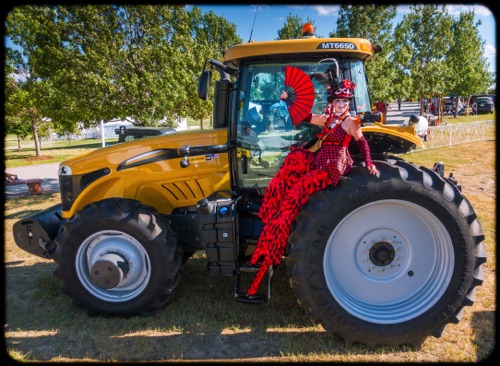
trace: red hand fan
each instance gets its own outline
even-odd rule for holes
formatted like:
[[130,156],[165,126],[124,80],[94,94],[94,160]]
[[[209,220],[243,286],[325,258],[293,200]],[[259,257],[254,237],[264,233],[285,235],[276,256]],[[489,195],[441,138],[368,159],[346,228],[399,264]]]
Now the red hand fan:
[[304,118],[310,114],[314,103],[315,92],[313,83],[309,77],[305,72],[298,68],[290,66],[285,66],[285,91],[287,92],[288,96],[285,101],[287,105],[290,116],[294,125],[299,123],[304,120]]

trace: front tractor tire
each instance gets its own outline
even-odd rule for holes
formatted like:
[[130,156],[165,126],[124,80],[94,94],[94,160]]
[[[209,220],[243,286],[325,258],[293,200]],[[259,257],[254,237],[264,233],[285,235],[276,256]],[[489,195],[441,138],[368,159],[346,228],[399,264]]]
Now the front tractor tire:
[[56,263],[55,276],[60,278],[62,290],[71,296],[74,305],[84,308],[92,315],[118,316],[147,315],[166,304],[171,298],[179,282],[182,254],[175,237],[170,231],[169,222],[157,214],[156,210],[135,200],[128,199],[110,198],[88,205],[64,223],[58,236],[55,241],[58,247],[53,257]]
[[355,166],[349,175],[342,178],[338,186],[314,194],[297,217],[289,241],[289,252],[287,263],[291,286],[300,306],[304,308],[313,322],[321,324],[328,333],[342,337],[347,344],[360,343],[372,347],[379,345],[394,347],[409,345],[418,349],[428,336],[440,337],[447,323],[458,323],[462,314],[463,307],[472,305],[475,298],[476,286],[481,285],[486,254],[482,228],[471,205],[456,186],[429,169],[417,167],[400,159],[375,162],[380,172],[379,178],[369,174],[365,167]]

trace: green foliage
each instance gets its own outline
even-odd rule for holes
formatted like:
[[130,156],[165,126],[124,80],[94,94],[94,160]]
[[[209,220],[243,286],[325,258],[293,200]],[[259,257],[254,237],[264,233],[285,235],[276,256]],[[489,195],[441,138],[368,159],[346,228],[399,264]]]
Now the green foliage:
[[[198,76],[208,58],[220,58],[226,48],[242,41],[237,35],[235,26],[211,12],[202,16],[200,10],[195,6],[190,12],[180,5],[171,6],[157,5],[128,5],[124,6],[106,5],[76,5],[44,7],[32,6],[18,7],[10,15],[8,33],[12,40],[27,51],[31,49],[25,39],[33,39],[35,52],[25,55],[29,64],[34,66],[40,79],[50,81],[44,91],[43,115],[50,118],[59,130],[69,132],[74,130],[76,122],[84,122],[85,127],[114,118],[130,118],[140,125],[155,125],[162,121],[167,121],[167,125],[172,125],[175,118],[190,116],[205,119],[211,112],[211,103],[202,103],[197,97],[196,89]],[[22,21],[26,22],[26,26],[21,27]]]
[[412,7],[412,12],[405,16],[398,27],[405,30],[403,34],[399,32],[395,52],[399,52],[399,47],[403,45],[405,57],[399,59],[405,66],[406,70],[410,72],[413,86],[412,94],[421,97],[428,96],[432,94],[441,94],[446,93],[446,83],[452,71],[445,57],[454,37],[451,31],[453,19],[447,12],[444,6],[440,8],[436,5],[424,5]]
[[484,44],[481,40],[478,29],[480,22],[474,25],[474,12],[470,11],[462,13],[452,26],[453,38],[453,43],[448,51],[446,60],[451,66],[454,71],[450,76],[448,83],[451,94],[458,95],[464,95],[486,93],[489,87],[494,81],[494,77],[491,73],[487,71],[489,66],[484,55]]
[[449,15],[444,6],[440,7],[436,5],[414,6],[411,13],[404,17],[401,23],[396,27],[395,36],[396,46],[394,56],[395,64],[401,66],[398,70],[398,79],[408,84],[411,78],[411,93],[405,96],[410,98],[425,97],[438,94],[445,95],[453,94],[465,96],[486,90],[494,80],[491,73],[487,71],[488,66],[483,55],[483,47],[478,29],[479,24],[473,24],[474,12],[462,12],[457,19]]
[[393,63],[390,58],[393,47],[392,34],[392,21],[396,15],[396,5],[340,5],[339,17],[337,21],[337,30],[330,33],[330,37],[345,37],[364,38],[369,40],[373,45],[378,44],[383,45],[383,52],[374,56],[374,61],[366,64],[366,71],[368,79],[370,83],[370,96],[371,100],[388,100],[394,97],[398,93],[394,89],[392,80],[396,77]]
[[[5,130],[23,138],[31,134],[38,145],[38,128],[45,117],[53,123],[52,130],[67,133],[75,132],[76,122],[83,122],[86,127],[114,118],[129,118],[142,125],[172,124],[177,117],[190,117],[200,120],[208,118],[212,113],[213,101],[201,101],[197,96],[197,80],[208,59],[221,59],[224,51],[243,40],[236,34],[236,26],[211,12],[203,14],[196,5],[189,11],[182,5],[105,5],[40,6],[30,5],[14,7],[6,19],[6,34],[21,50],[6,48],[5,79]],[[392,22],[396,14],[397,5],[353,5],[341,4],[336,28],[329,36],[366,38],[374,44],[381,44],[384,48],[366,66],[372,100],[393,100],[400,97],[411,99],[432,94],[466,95],[485,92],[494,81],[483,53],[483,46],[473,12],[464,12],[456,19],[449,15],[442,5],[415,5],[394,30]],[[289,14],[276,39],[293,39],[302,37],[303,18]],[[268,92],[274,92],[271,84]]]
[[20,137],[26,137],[29,130],[34,139],[36,156],[41,156],[40,143],[38,133],[38,129],[43,118],[47,116],[47,95],[50,94],[51,86],[50,79],[44,77],[39,71],[38,65],[43,64],[45,58],[44,49],[41,44],[44,39],[44,29],[48,28],[46,19],[51,13],[51,9],[46,7],[21,6],[13,9],[8,15],[6,21],[6,32],[14,43],[20,46],[23,52],[11,49],[6,49],[6,70],[8,83],[6,85],[6,101],[5,116],[6,130],[16,134]]
[[[23,92],[19,89],[18,85],[12,77],[10,73],[6,71],[5,80],[5,100],[4,109],[5,113],[4,124],[4,135],[13,134],[21,138],[25,138],[30,134],[31,126],[29,118],[25,114],[21,112],[23,108],[23,97],[22,99]],[[6,70],[10,69],[6,66]]]
[[457,20],[448,14],[444,6],[432,5],[415,5],[393,31],[392,22],[396,14],[396,5],[352,5],[342,4],[340,8],[336,31],[330,32],[329,37],[355,37],[366,38],[374,44],[382,44],[383,52],[374,55],[374,59],[366,64],[366,68],[372,100],[393,100],[399,98],[413,99],[436,94],[447,95],[451,93],[458,95],[467,95],[485,91],[494,81],[493,77],[487,70],[488,66],[483,55],[483,50],[477,24],[473,24],[474,12],[461,13]]

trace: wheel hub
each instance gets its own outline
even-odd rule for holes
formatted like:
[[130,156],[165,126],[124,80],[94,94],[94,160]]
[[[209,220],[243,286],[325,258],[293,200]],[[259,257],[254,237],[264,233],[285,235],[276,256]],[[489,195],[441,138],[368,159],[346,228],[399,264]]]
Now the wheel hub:
[[125,258],[116,253],[107,253],[98,260],[93,263],[90,269],[90,276],[93,283],[97,286],[104,289],[110,289],[116,287],[123,279],[126,275],[129,269],[128,263]]
[[356,258],[360,270],[369,277],[375,279],[383,279],[397,275],[402,271],[407,269],[409,252],[408,247],[408,243],[397,232],[387,229],[376,229],[367,233],[358,243],[356,247]]
[[378,266],[386,266],[393,262],[395,255],[395,250],[393,246],[389,242],[385,241],[380,241],[371,246],[369,253],[369,257],[371,262]]

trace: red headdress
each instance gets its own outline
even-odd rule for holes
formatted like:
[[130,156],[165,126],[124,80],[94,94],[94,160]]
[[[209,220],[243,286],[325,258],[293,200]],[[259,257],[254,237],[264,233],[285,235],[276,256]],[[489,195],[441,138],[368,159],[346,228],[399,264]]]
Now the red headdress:
[[334,99],[352,99],[354,96],[353,92],[356,84],[347,79],[344,79],[341,84],[337,86],[337,88],[330,87],[330,96]]

